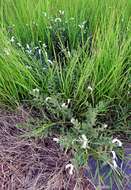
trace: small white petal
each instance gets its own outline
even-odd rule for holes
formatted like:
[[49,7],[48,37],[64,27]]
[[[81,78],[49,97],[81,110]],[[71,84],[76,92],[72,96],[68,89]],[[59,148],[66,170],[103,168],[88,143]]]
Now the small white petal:
[[84,148],[84,149],[88,148],[88,140],[85,134],[82,134],[82,140],[81,138],[82,144],[82,148]]
[[92,93],[93,90],[91,86],[88,86],[88,91],[89,89]]
[[69,174],[72,175],[73,175],[74,166],[71,164],[67,164],[65,168],[68,169],[69,169]]
[[68,99],[67,102],[69,106],[71,99]]
[[51,97],[48,97],[44,100],[46,101],[51,100]]
[[13,35],[10,40],[10,42],[14,43],[13,42],[15,41],[15,37]]
[[18,42],[17,45],[20,47],[22,47],[21,43]]
[[109,126],[106,124],[103,125],[104,129],[105,129]]
[[41,49],[38,50],[39,55],[41,55]]
[[64,11],[60,10],[59,9],[59,13],[62,15],[64,15]]
[[87,141],[87,138],[85,134],[82,134],[82,139],[85,141]]
[[75,118],[71,118],[71,123],[75,125],[76,123],[76,122]]
[[42,46],[44,47],[42,48],[44,48],[48,47],[47,46],[44,42]]
[[112,161],[114,169],[116,169],[118,166],[115,160],[113,159]]
[[113,158],[114,159],[118,160],[117,159],[117,157],[115,151],[111,151]]
[[48,59],[48,64],[49,62],[52,66],[53,62],[52,61]]
[[68,108],[68,105],[65,103],[64,103],[60,106],[63,108]]
[[29,44],[26,44],[27,49],[31,49],[30,48]]
[[122,147],[122,143],[119,139],[115,138],[112,140],[112,143],[116,143],[119,147]]
[[85,149],[87,148],[87,142],[85,141],[83,141],[82,148]]
[[[29,93],[32,95],[38,98],[39,96],[39,90],[40,89],[36,88],[34,89]],[[25,66],[28,68],[29,68],[29,66]]]
[[61,22],[61,18],[57,18],[56,17],[55,22]]
[[57,142],[58,144],[60,140],[57,138],[53,138],[53,141]]

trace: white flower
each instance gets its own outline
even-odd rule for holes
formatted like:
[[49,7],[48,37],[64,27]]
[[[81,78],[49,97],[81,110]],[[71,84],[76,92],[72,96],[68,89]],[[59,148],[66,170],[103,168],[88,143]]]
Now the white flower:
[[71,57],[71,54],[69,50],[67,53],[68,57]]
[[68,108],[68,104],[64,103],[60,106],[63,108],[67,108],[66,109]]
[[88,91],[89,89],[92,93],[93,89],[91,86],[90,86],[88,86]]
[[30,54],[32,53],[32,50],[26,50],[27,53]]
[[67,103],[64,103],[61,105],[62,107],[67,109],[69,105],[71,100],[69,99],[68,98]]
[[17,45],[20,47],[22,47],[21,43],[18,42]]
[[67,164],[65,168],[68,169],[69,169],[69,174],[72,175],[73,175],[74,166],[71,164]]
[[64,11],[60,10],[59,9],[59,13],[62,15],[64,15]]
[[52,66],[53,62],[52,61],[48,59],[48,64],[49,62]]
[[67,102],[68,106],[70,103],[71,99],[68,99]]
[[82,24],[78,25],[81,29],[84,29],[86,22],[87,21],[83,21]]
[[38,98],[39,94],[39,90],[40,89],[36,88],[34,89],[29,93]]
[[41,55],[41,49],[39,49],[38,52],[39,55]]
[[10,40],[10,42],[14,43],[13,42],[15,41],[15,37],[13,35]]
[[116,138],[115,137],[112,141],[112,143],[116,143],[119,147],[122,147],[122,142]]
[[105,129],[109,126],[106,124],[104,124],[103,127]]
[[80,29],[84,29],[84,25],[82,24],[77,26],[81,27],[80,28]]
[[117,161],[117,157],[115,151],[111,151],[113,158],[114,161],[116,159]]
[[53,138],[53,142],[54,141],[57,143],[59,143],[60,140],[57,138]]
[[112,161],[114,169],[116,169],[118,166],[115,160],[113,159]]
[[82,148],[84,149],[89,148],[88,145],[88,140],[85,134],[82,134],[81,138],[82,137],[81,141],[82,143]]
[[31,49],[30,48],[29,44],[26,44],[27,49]]
[[71,123],[75,125],[76,123],[76,122],[75,118],[71,118]]
[[44,43],[42,44],[43,48],[46,48],[48,46]]
[[55,18],[55,22],[61,22],[61,18],[57,17],[59,18]]
[[49,100],[51,100],[51,97],[48,97],[44,100],[47,102]]
[[111,151],[112,155],[112,161],[114,169],[116,169],[118,166],[116,160],[117,162],[117,157],[115,151]]

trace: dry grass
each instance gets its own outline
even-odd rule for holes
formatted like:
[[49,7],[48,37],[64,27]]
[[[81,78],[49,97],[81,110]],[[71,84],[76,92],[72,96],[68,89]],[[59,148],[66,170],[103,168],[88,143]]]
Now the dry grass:
[[44,139],[31,139],[23,138],[22,136],[26,131],[16,128],[16,124],[25,122],[29,115],[29,114],[22,110],[17,111],[17,115],[13,113],[0,111],[0,189],[3,190],[83,190],[91,190],[95,188],[89,179],[83,177],[82,172],[75,172],[73,176],[69,176],[68,171],[65,171],[65,165],[70,161],[70,156],[66,154],[66,155],[62,152],[57,144],[53,142],[51,137]]

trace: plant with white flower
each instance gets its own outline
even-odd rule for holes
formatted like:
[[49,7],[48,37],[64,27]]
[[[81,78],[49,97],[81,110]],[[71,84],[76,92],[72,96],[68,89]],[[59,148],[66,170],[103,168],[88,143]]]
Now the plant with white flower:
[[69,106],[65,103],[64,102],[61,106],[62,108],[67,109],[68,107]]
[[116,159],[117,161],[117,157],[115,151],[111,151],[113,159]]
[[113,159],[112,161],[114,169],[117,169],[118,165],[117,166],[116,160]]
[[81,27],[80,28],[80,29],[84,29],[84,25],[82,24],[77,26]]
[[30,50],[26,50],[27,53],[29,54],[33,53],[32,52],[31,48]]
[[84,149],[89,148],[88,144],[89,142],[85,134],[82,134],[80,140],[82,144],[82,148]]
[[67,54],[70,59],[71,56],[71,52],[69,51],[67,51]]
[[26,44],[26,48],[29,49],[30,49],[30,48],[29,44]]
[[10,40],[10,42],[14,43],[13,42],[15,41],[15,37],[13,35]]
[[76,123],[76,119],[75,118],[71,118],[71,122],[74,126]]
[[42,44],[43,48],[46,48],[48,46],[44,43]]
[[106,124],[104,124],[103,127],[105,129],[109,126]]
[[69,106],[71,100],[69,99],[68,98],[67,103],[64,103],[60,106],[63,108],[67,109]]
[[83,21],[82,23],[78,25],[81,30],[83,30],[85,27],[86,21]]
[[48,64],[49,62],[52,66],[53,64],[53,62],[52,61],[48,59]]
[[91,92],[93,92],[93,88],[90,86],[89,85],[87,89]]
[[115,151],[111,151],[112,155],[112,161],[114,169],[117,169],[118,166],[116,160],[117,162],[117,157]]
[[70,121],[74,126],[75,127],[79,128],[80,124],[78,120],[79,119],[76,119],[72,117]]
[[54,142],[59,143],[60,141],[60,139],[54,137],[53,140]]
[[62,22],[61,18],[57,17],[56,19],[55,17],[55,22]]
[[122,147],[122,143],[119,139],[115,138],[112,140],[112,143],[118,145],[116,146]]
[[40,92],[38,88],[33,89],[30,93],[32,95],[37,98],[39,97]]
[[31,48],[30,48],[29,44],[26,44],[26,48],[27,48],[26,52],[29,54],[33,53],[32,52]]
[[42,50],[40,49],[38,49],[38,54],[41,55]]
[[45,101],[47,102],[52,99],[50,98],[52,97],[46,97]]
[[19,43],[17,43],[18,47],[22,47],[21,43],[17,42]]
[[59,14],[62,15],[64,15],[64,10],[59,10]]
[[74,168],[73,164],[68,164],[65,166],[66,170],[69,169],[69,174],[72,175],[73,175],[73,172]]

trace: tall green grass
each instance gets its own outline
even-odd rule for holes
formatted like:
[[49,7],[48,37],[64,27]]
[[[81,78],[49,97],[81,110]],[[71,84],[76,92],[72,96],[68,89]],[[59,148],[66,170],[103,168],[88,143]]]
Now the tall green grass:
[[[129,89],[129,81],[131,54],[131,2],[123,0],[118,1],[108,0],[85,0],[67,1],[59,0],[55,1],[51,0],[47,1],[41,0],[36,1],[34,0],[9,0],[1,0],[1,15],[0,19],[1,31],[1,36],[0,40],[1,44],[1,49],[9,48],[12,52],[7,56],[4,51],[1,51],[1,61],[0,74],[1,78],[0,83],[1,88],[0,95],[2,101],[8,101],[12,103],[16,102],[25,97],[25,93],[29,93],[31,89],[38,87],[44,96],[60,93],[64,99],[71,98],[79,105],[84,104],[88,98],[91,100],[93,104],[98,103],[99,100],[106,100],[110,101],[117,100],[120,102],[124,102],[128,98],[127,93]],[[37,45],[42,51],[42,61],[35,56],[31,56],[26,52],[28,43],[32,50],[32,52]],[[14,36],[15,41],[13,43],[9,40]],[[45,48],[41,47],[44,42],[48,46]],[[52,61],[54,65],[49,65],[48,59]],[[17,43],[21,44],[23,48],[18,48]],[[87,87],[92,86],[93,91],[90,91]]]

